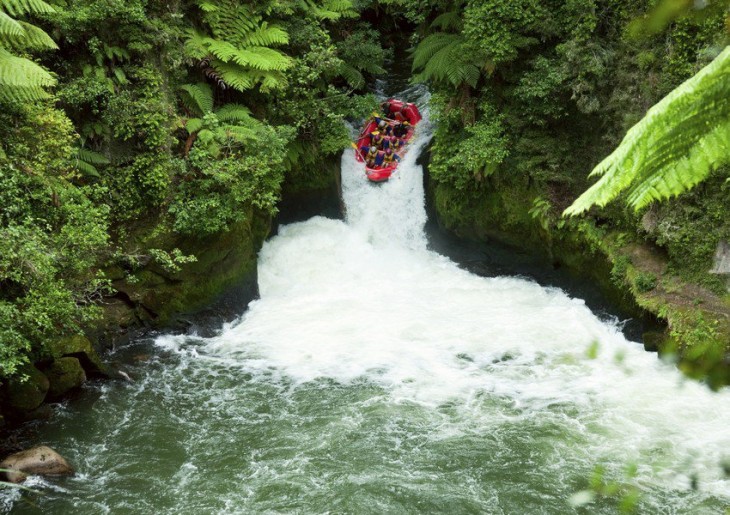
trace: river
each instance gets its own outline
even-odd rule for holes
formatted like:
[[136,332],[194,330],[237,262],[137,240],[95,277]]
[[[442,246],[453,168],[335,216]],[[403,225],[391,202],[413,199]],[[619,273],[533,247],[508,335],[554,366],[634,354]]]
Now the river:
[[[261,249],[259,265],[260,297],[237,319],[210,336],[164,335],[118,350],[139,360],[128,368],[135,383],[94,383],[80,398],[59,406],[55,418],[38,429],[37,439],[57,449],[78,468],[75,477],[50,480],[31,478],[27,485],[43,493],[11,492],[0,495],[0,508],[17,513],[97,514],[104,513],[478,513],[513,514],[616,513],[622,499],[638,493],[638,513],[722,514],[730,503],[730,480],[722,470],[730,455],[730,390],[717,393],[682,377],[677,371],[623,336],[618,323],[599,319],[582,300],[519,277],[479,277],[428,248],[422,169],[415,161],[431,136],[427,119],[419,127],[417,140],[392,180],[379,186],[368,184],[351,150],[342,156],[343,198],[348,212],[344,221],[319,217],[285,226]],[[619,490],[580,507],[578,502],[597,470]]]

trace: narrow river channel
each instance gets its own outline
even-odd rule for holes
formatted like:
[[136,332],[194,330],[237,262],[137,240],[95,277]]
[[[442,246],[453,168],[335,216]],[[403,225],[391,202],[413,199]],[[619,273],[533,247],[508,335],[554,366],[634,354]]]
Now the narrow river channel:
[[[515,514],[616,513],[622,494],[637,492],[639,513],[723,514],[730,503],[730,480],[722,470],[730,455],[730,391],[713,393],[624,338],[618,325],[598,319],[581,300],[521,278],[475,276],[427,247],[422,169],[415,161],[431,137],[427,119],[420,127],[416,142],[392,181],[378,186],[368,184],[351,150],[342,156],[343,195],[347,211],[346,221],[318,217],[283,227],[262,249],[259,263],[260,299],[213,337],[164,335],[126,351],[149,354],[130,370],[136,382],[99,384],[80,399],[61,407],[55,419],[42,427],[38,438],[68,457],[79,469],[75,477],[50,481],[34,479],[27,485],[44,492],[3,494],[0,506],[17,513],[95,514],[106,513],[168,514],[187,513],[494,513]],[[599,467],[605,481],[620,484],[617,496],[598,497],[587,506],[574,507],[569,499],[586,488]]]

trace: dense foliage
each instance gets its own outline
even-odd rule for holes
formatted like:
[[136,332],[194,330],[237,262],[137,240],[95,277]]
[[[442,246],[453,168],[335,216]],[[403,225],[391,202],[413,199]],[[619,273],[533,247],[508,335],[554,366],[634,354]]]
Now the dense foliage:
[[[382,72],[385,53],[372,27],[363,21],[352,0],[237,2],[226,0],[163,3],[144,0],[1,0],[0,5],[0,265],[0,377],[12,374],[25,359],[42,357],[52,339],[79,331],[99,313],[98,301],[111,292],[108,271],[123,268],[133,282],[134,263],[151,258],[170,271],[195,258],[174,249],[140,247],[139,231],[199,238],[222,233],[257,213],[268,217],[275,212],[283,181],[289,176],[316,182],[318,165],[347,146],[349,137],[342,117],[365,113],[375,102],[363,89],[367,80]],[[367,44],[369,61],[363,62],[358,49]]]

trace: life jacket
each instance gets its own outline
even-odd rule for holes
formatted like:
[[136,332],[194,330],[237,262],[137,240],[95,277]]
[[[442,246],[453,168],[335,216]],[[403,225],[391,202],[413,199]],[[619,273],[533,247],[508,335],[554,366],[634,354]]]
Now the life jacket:
[[395,154],[393,153],[388,154],[386,153],[383,160],[383,164],[386,165],[392,164],[394,160],[395,156]]
[[384,132],[386,136],[388,136],[392,135],[393,131],[393,127],[389,124],[385,126]]
[[382,144],[382,148],[383,150],[387,150],[391,145],[392,144],[391,137],[385,136],[383,139]]
[[392,142],[391,140],[391,145],[394,151],[401,149],[404,143],[403,140],[397,137],[393,137]]
[[377,166],[381,166],[383,162],[384,158],[384,152],[380,151],[378,151],[376,156],[375,158],[374,165]]
[[383,135],[378,132],[379,133],[373,132],[370,135],[372,145],[377,146],[381,145],[383,141]]
[[371,166],[376,162],[377,156],[379,152],[377,150],[373,152],[373,151],[368,150],[367,154],[365,156],[366,165]]

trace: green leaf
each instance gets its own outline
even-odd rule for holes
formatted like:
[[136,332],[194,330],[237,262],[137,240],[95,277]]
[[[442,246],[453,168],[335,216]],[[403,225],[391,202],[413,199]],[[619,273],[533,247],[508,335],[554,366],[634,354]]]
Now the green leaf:
[[187,107],[197,111],[197,113],[202,115],[213,111],[213,92],[211,86],[205,83],[198,83],[196,84],[187,84],[180,87],[180,90],[184,91],[183,100]]
[[727,47],[718,57],[694,76],[674,90],[649,110],[644,118],[628,131],[622,143],[591,172],[590,176],[601,176],[598,182],[592,186],[564,211],[564,215],[575,215],[585,211],[594,205],[604,206],[624,191],[628,192],[628,204],[637,211],[652,202],[678,195],[695,186],[721,165],[730,162],[730,88],[730,47]]

